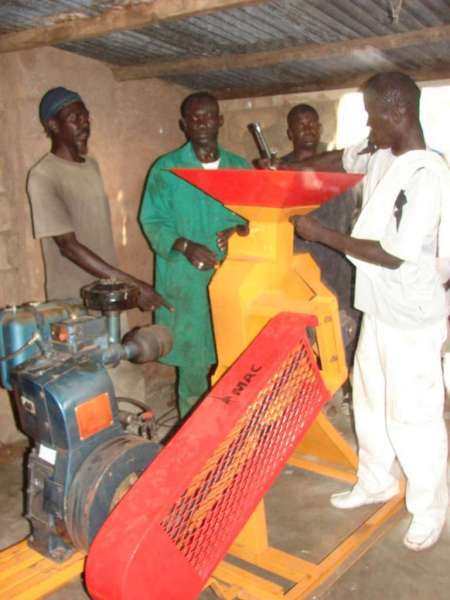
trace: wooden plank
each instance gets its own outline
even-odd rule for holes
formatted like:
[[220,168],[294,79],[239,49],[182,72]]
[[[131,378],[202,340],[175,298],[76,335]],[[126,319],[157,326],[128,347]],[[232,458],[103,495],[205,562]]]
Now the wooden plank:
[[23,541],[8,547],[0,551],[0,571],[8,567],[8,565],[20,560],[22,556],[28,554],[30,550],[30,548],[26,540]]
[[[281,83],[274,85],[264,86],[228,88],[221,90],[209,90],[220,100],[261,97],[288,94],[347,89],[356,89],[371,76],[381,70],[375,68],[371,71],[366,71],[357,75],[348,76],[344,74],[340,76],[318,80],[310,79],[302,83]],[[414,70],[404,69],[395,65],[390,66],[392,70],[398,70],[409,75],[417,82],[436,81],[450,79],[450,65],[441,65],[432,66]]]
[[35,567],[42,559],[42,557],[36,557],[33,553],[29,552],[19,557],[16,561],[6,564],[2,564],[0,571],[0,590],[3,590],[7,588],[11,581],[16,583],[22,578],[25,571],[31,571],[30,567]]
[[304,560],[274,547],[269,547],[261,553],[252,553],[242,549],[233,546],[230,550],[230,554],[240,559],[263,569],[270,573],[274,573],[287,580],[297,583],[313,576],[317,569],[317,565],[311,562]]
[[33,579],[28,581],[25,585],[16,587],[10,590],[5,599],[12,600],[40,600],[69,583],[82,573],[84,564],[83,559],[65,566],[63,571],[56,571],[44,570],[38,574]]
[[334,583],[360,558],[404,515],[404,500],[402,495],[394,498],[380,508],[321,562],[317,566],[314,576],[310,578],[309,582],[301,581],[284,596],[285,600],[305,600],[311,598],[320,598],[323,593],[331,588]]
[[264,577],[259,577],[248,571],[222,561],[212,576],[232,587],[234,593],[218,595],[224,600],[235,598],[239,600],[305,600],[321,593],[326,590],[380,538],[384,535],[387,531],[404,512],[404,486],[402,486],[402,493],[381,506],[346,538],[319,563],[314,564],[270,547],[259,556],[240,556],[244,560],[269,572],[274,573],[296,583],[291,589],[285,592]]
[[28,546],[27,542],[23,541],[0,552],[0,599],[17,600],[37,600],[58,589],[82,573],[84,565],[84,555],[77,553],[64,563],[56,563],[45,557]]
[[224,560],[218,566],[211,577],[224,582],[236,589],[237,597],[240,599],[248,593],[250,597],[256,600],[278,600],[284,597],[284,591],[281,586],[270,581]]
[[66,42],[88,39],[114,32],[140,28],[173,20],[202,15],[216,11],[258,4],[263,0],[182,0],[176,1],[154,0],[151,2],[112,7],[96,17],[71,19],[46,27],[32,28],[6,34],[0,35],[0,52],[3,53],[32,48],[59,44]]
[[450,25],[442,25],[409,32],[353,39],[325,44],[317,43],[271,51],[263,51],[251,53],[231,54],[225,54],[218,56],[182,59],[123,67],[112,67],[116,79],[122,81],[126,80],[173,76],[179,74],[197,73],[223,70],[263,67],[291,62],[299,62],[309,60],[322,60],[339,56],[344,56],[357,51],[362,52],[375,49],[384,51],[417,45],[428,44],[450,40]]

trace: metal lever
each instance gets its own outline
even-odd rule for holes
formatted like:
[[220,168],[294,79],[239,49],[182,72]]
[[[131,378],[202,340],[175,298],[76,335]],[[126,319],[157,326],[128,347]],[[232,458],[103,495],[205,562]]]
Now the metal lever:
[[261,157],[261,158],[272,159],[275,154],[271,150],[266,140],[259,122],[253,122],[248,124],[248,130],[252,135],[254,139]]

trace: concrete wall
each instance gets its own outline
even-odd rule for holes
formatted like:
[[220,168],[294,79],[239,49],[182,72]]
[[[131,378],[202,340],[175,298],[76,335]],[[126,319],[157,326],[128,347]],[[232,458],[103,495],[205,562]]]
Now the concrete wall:
[[[152,256],[138,227],[136,218],[146,174],[150,165],[158,155],[182,144],[184,137],[178,126],[178,111],[181,99],[187,94],[185,89],[159,81],[117,83],[113,78],[110,69],[101,63],[59,50],[50,48],[1,55],[0,118],[2,125],[0,146],[0,306],[43,299],[43,268],[39,243],[33,239],[28,201],[25,190],[27,170],[49,149],[49,143],[38,120],[37,109],[40,98],[49,88],[60,85],[77,90],[83,98],[92,115],[92,129],[90,151],[99,161],[112,207],[114,233],[121,268],[147,280],[152,279]],[[17,437],[17,431],[13,424],[8,398],[4,392],[0,390],[0,442],[7,442]],[[130,322],[136,322],[150,319],[134,310]]]
[[334,146],[335,140],[337,117],[337,111],[339,100],[344,92],[338,91],[297,94],[249,99],[230,100],[221,102],[221,109],[225,117],[225,121],[221,135],[221,141],[223,145],[249,159],[253,159],[258,157],[256,145],[247,129],[248,122],[259,121],[269,144],[272,150],[276,151],[278,156],[282,156],[293,149],[286,133],[287,127],[286,118],[289,111],[294,105],[301,103],[311,104],[318,111],[322,125],[322,141],[324,145]]

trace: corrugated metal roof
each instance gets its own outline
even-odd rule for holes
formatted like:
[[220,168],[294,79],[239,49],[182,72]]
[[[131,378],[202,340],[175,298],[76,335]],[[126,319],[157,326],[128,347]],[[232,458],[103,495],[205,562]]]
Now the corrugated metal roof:
[[[115,65],[123,66],[161,63],[170,65],[173,61],[236,54],[252,55],[257,52],[265,52],[314,44],[324,45],[332,43],[408,32],[450,24],[450,0],[403,0],[398,23],[394,23],[390,15],[391,0],[272,0],[235,8],[224,9],[205,14],[172,20],[143,27],[137,30],[117,31],[89,39],[60,43],[57,47]],[[403,48],[370,50],[362,48],[354,52],[334,57],[324,55],[321,59],[295,60],[268,66],[223,68],[161,75],[167,79],[194,89],[208,89],[217,93],[240,95],[239,90],[254,90],[255,95],[272,87],[303,85],[326,87],[326,81],[348,80],[361,74],[383,68],[391,68],[411,70],[429,68],[450,69],[450,35],[447,40]],[[7,0],[0,3],[0,33],[16,32],[29,28],[44,27],[67,20],[102,16],[108,9],[125,10],[132,2],[125,0]]]
[[450,22],[449,3],[445,0],[427,3],[436,7],[433,11],[427,6],[419,9],[410,5],[423,3],[413,2],[406,3],[397,26],[390,21],[387,6],[378,0],[333,0],[277,0],[255,6],[233,9],[199,17],[193,17],[162,25],[156,25],[142,29],[137,32],[127,32],[108,35],[89,42],[78,42],[62,45],[66,49],[82,52],[86,46],[94,45],[86,54],[95,57],[95,48],[98,43],[100,49],[109,49],[114,56],[114,64],[127,64],[126,55],[134,56],[133,63],[179,57],[213,55],[225,53],[248,53],[265,50],[271,50],[310,43],[326,43],[341,40],[400,32]]

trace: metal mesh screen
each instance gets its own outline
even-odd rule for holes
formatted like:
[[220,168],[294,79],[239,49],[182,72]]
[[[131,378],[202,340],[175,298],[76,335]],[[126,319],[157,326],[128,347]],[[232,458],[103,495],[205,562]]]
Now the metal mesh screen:
[[316,324],[315,318],[291,313],[281,313],[268,324],[214,387],[113,511],[94,540],[87,561],[87,583],[91,596],[97,600],[192,600],[197,597],[208,578],[252,513],[329,396],[308,343],[305,327]]
[[209,565],[219,559],[218,553],[223,552],[223,542],[232,521],[239,517],[243,502],[253,504],[259,500],[266,482],[279,467],[279,456],[286,454],[286,449],[291,447],[293,441],[310,421],[311,414],[317,410],[317,402],[322,403],[322,395],[316,384],[318,376],[316,368],[302,341],[291,353],[234,427],[207,462],[203,470],[195,477],[161,524],[164,529],[200,576],[204,576],[205,568],[209,573]]

